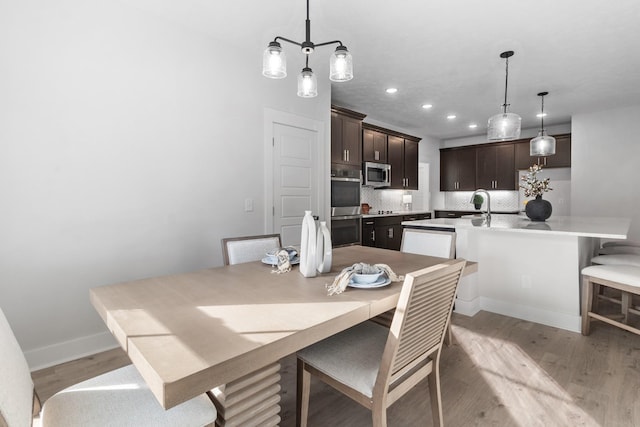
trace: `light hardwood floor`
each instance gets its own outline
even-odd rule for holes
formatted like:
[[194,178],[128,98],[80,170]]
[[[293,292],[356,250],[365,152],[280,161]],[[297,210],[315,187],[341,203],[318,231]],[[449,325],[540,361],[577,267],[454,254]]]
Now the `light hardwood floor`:
[[[481,311],[473,318],[453,314],[453,328],[454,344],[443,349],[441,368],[443,403],[446,426],[640,426],[640,337],[599,322],[594,322],[591,335],[586,337],[579,334]],[[127,356],[118,349],[32,373],[36,388],[43,401],[57,391],[71,384],[128,363]],[[371,425],[369,411],[315,380],[311,388],[309,426],[344,426],[355,427]],[[388,412],[389,426],[409,427],[431,425],[428,384],[424,380],[411,392],[390,407]],[[295,426],[295,356],[283,359],[282,427]]]

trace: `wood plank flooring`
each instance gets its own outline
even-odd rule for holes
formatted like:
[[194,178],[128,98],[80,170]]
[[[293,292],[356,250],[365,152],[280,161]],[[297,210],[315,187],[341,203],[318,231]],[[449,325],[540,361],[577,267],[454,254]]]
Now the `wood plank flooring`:
[[[472,318],[453,314],[453,329],[454,343],[442,351],[441,373],[445,426],[616,426],[640,426],[640,336],[594,321],[591,336],[585,337],[579,334],[486,312],[481,312]],[[43,401],[60,389],[84,379],[129,363],[126,355],[118,349],[32,373],[36,388]],[[344,426],[355,427],[371,425],[369,411],[315,380],[311,387],[309,426]],[[424,380],[411,392],[390,407],[388,412],[389,426],[409,427],[431,425],[428,385]],[[295,356],[283,358],[282,420],[281,427],[295,426]]]

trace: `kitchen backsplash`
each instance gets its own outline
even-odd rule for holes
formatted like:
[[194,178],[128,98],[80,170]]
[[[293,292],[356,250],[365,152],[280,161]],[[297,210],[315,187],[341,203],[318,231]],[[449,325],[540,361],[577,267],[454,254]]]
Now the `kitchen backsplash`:
[[368,203],[371,207],[371,213],[381,210],[388,211],[403,211],[407,210],[402,202],[402,196],[405,194],[411,194],[411,191],[399,190],[391,190],[387,189],[383,190],[376,190],[372,187],[361,186],[361,203]]
[[[519,195],[518,191],[490,191],[491,211],[514,211],[521,210],[519,204]],[[474,210],[474,206],[470,202],[473,192],[457,191],[459,192],[445,192],[445,210]],[[486,211],[486,200],[482,209]]]

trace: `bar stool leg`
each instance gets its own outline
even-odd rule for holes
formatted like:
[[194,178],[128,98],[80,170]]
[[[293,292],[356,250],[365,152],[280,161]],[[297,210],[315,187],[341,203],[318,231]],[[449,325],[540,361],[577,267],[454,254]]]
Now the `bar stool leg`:
[[582,335],[589,335],[590,331],[590,318],[589,313],[592,311],[594,295],[594,286],[588,277],[584,277],[583,282],[583,293],[582,316]]
[[621,307],[623,318],[624,323],[628,323],[629,310],[631,307],[631,294],[627,292],[623,291],[622,294],[621,303],[622,301]]

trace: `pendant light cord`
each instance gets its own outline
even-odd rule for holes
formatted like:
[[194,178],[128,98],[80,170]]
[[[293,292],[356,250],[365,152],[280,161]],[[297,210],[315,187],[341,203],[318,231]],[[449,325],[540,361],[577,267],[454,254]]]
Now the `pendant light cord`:
[[506,64],[505,83],[505,97],[503,107],[503,113],[506,114],[507,112],[507,105],[508,107],[507,100],[508,78],[508,65],[509,57],[506,57]]
[[541,131],[545,132],[544,131],[544,95],[542,95],[541,98]]

